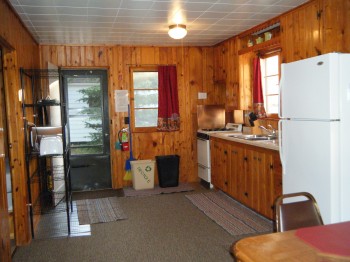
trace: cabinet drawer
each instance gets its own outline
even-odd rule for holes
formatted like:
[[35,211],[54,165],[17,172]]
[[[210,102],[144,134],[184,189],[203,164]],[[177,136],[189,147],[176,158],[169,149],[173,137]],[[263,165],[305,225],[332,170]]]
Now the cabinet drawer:
[[211,176],[210,169],[206,167],[199,165],[198,166],[198,176],[202,179],[210,183],[211,181]]

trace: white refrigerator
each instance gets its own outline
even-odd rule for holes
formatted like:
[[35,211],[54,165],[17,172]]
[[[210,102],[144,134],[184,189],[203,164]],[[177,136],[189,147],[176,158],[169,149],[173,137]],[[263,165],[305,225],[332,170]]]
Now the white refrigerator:
[[279,118],[280,154],[283,173],[283,194],[305,191],[310,193],[316,198],[325,224],[333,223],[350,220],[350,54],[331,53],[290,63],[282,64],[281,70]]

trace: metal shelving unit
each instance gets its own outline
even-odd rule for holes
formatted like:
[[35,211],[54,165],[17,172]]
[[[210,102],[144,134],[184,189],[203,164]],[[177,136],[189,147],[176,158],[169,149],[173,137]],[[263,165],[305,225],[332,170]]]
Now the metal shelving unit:
[[[69,236],[71,231],[70,226],[70,215],[73,210],[70,173],[69,152],[68,142],[66,138],[66,130],[67,122],[65,114],[66,110],[66,105],[64,101],[65,94],[61,84],[61,75],[60,70],[22,69],[20,69],[21,83],[21,93],[22,109],[24,124],[27,183],[28,189],[28,203],[31,223],[32,237],[35,238],[34,221],[34,216],[40,215],[40,219],[47,214],[51,215],[57,212],[66,212],[67,220],[67,231]],[[63,146],[63,154],[57,155],[49,155],[41,156],[39,150],[36,139],[34,142],[32,131],[33,127],[38,127],[49,126],[50,114],[50,107],[60,107],[60,114],[61,130]],[[59,99],[42,98],[41,94],[44,90],[48,91],[50,83],[54,81],[58,81],[59,93]],[[55,188],[56,184],[65,189],[60,191]]]

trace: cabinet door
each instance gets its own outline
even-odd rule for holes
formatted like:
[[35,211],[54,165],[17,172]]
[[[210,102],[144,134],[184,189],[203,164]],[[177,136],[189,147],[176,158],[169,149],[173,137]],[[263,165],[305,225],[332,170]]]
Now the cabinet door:
[[282,195],[282,165],[280,159],[280,157],[278,153],[275,153],[273,156],[273,165],[271,170],[272,174],[272,185],[271,191],[272,193],[271,204],[273,207],[275,199],[278,197],[281,195]]
[[211,162],[211,183],[215,186],[219,185],[218,184],[218,172],[219,162],[218,164],[219,156],[219,146],[217,141],[213,140],[211,140],[210,143]]
[[253,156],[251,164],[251,169],[252,171],[250,175],[251,177],[250,182],[251,180],[250,190],[249,195],[251,203],[251,208],[263,214],[264,206],[266,199],[266,173],[267,173],[265,168],[266,166],[266,153],[258,151],[253,151]]
[[321,53],[323,53],[322,34],[321,20],[322,14],[320,6],[320,1],[316,0],[309,3],[300,8],[294,10],[281,17],[281,26],[282,30],[281,34],[282,40],[282,46],[284,47],[288,46],[288,48],[283,48],[282,55],[282,62],[286,63],[319,55]]
[[272,218],[273,214],[273,200],[274,202],[273,193],[274,189],[273,176],[273,154],[268,152],[269,153],[262,153],[261,158],[261,162],[260,171],[259,178],[260,176],[259,185],[260,186],[259,195],[260,203],[258,211],[263,215],[267,217]]
[[241,181],[240,178],[240,174],[242,174],[243,170],[243,148],[239,146],[235,145],[231,145],[230,147],[229,154],[229,164],[230,168],[228,174],[227,173],[228,187],[228,193],[233,197],[237,199],[240,199],[239,194],[239,190]]
[[281,165],[278,153],[269,153],[265,153],[264,173],[261,173],[260,186],[260,192],[261,206],[259,212],[263,215],[273,220],[274,210],[274,202],[276,198],[282,194],[282,174]]
[[251,207],[251,198],[250,194],[252,190],[251,188],[252,182],[251,177],[252,179],[252,165],[253,155],[254,151],[248,149],[244,149],[243,152],[243,157],[242,172],[240,172],[238,179],[239,188],[238,189],[239,196],[239,200],[244,204],[250,207]]
[[222,190],[226,192],[227,190],[227,173],[229,169],[228,162],[229,149],[229,145],[227,143],[223,143],[216,140],[212,140],[211,143],[211,180],[213,185],[217,188]]

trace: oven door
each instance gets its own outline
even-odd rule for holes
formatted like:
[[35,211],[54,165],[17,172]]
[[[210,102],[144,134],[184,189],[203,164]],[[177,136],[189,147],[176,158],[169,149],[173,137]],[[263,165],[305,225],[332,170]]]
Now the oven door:
[[199,138],[197,138],[197,148],[198,160],[198,164],[205,167],[210,168],[210,141],[205,139]]

